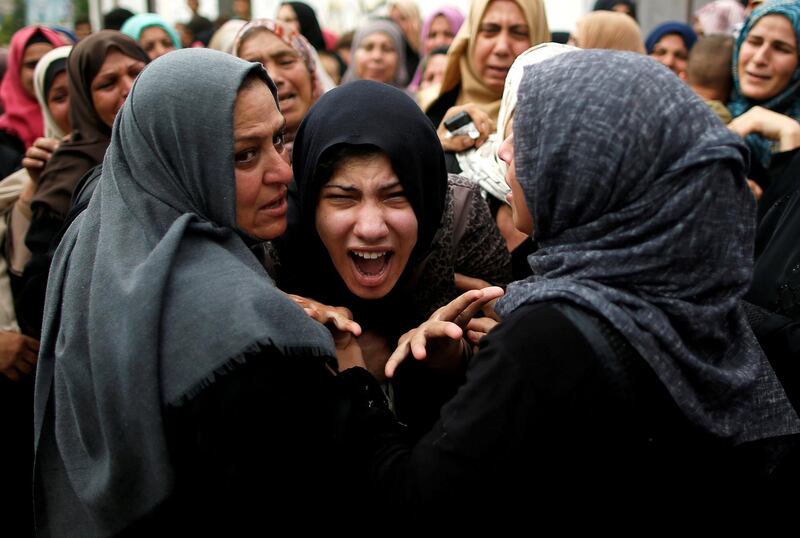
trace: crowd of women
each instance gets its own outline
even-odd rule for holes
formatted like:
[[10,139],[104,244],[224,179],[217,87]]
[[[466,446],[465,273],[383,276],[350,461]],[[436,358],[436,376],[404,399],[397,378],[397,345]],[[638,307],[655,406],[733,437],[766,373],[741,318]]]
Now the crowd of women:
[[667,21],[643,39],[633,1],[599,1],[561,45],[551,34],[542,0],[473,0],[468,13],[443,7],[421,20],[415,2],[399,2],[339,39],[321,27],[309,5],[282,3],[275,19],[233,20],[214,25],[197,14],[178,32],[155,14],[140,14],[79,40],[69,30],[31,25],[13,35],[0,91],[0,209],[0,317],[0,404],[4,418],[2,499],[13,535],[70,536],[148,535],[163,532],[244,534],[286,522],[301,527],[359,524],[393,530],[425,522],[455,528],[476,523],[556,520],[576,510],[609,518],[628,506],[657,517],[711,517],[717,507],[745,506],[753,514],[795,497],[800,460],[800,250],[796,247],[800,218],[800,0],[714,1],[697,12],[693,25]]

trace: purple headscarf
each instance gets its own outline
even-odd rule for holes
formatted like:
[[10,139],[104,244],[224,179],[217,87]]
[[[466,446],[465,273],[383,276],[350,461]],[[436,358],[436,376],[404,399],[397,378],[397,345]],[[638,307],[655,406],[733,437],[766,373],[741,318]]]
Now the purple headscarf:
[[[454,36],[455,36],[463,23],[465,18],[458,8],[450,6],[443,6],[432,13],[424,20],[421,33],[421,49],[424,54],[420,55],[423,57],[427,56],[431,51],[426,50],[426,42],[433,20],[438,16],[442,16],[446,18],[449,23]],[[422,73],[422,61],[415,74],[409,87],[412,91],[417,89],[421,81]]]

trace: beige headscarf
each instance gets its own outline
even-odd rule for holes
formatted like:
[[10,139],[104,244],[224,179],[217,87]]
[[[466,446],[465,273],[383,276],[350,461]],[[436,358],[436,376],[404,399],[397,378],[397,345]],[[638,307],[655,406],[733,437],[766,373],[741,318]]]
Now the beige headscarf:
[[[489,5],[494,0],[474,0],[471,5],[470,12],[465,22],[460,29],[449,49],[447,69],[437,97],[451,90],[461,82],[461,87],[457,103],[460,104],[470,102],[476,104],[493,119],[497,117],[503,92],[488,88],[478,75],[473,60],[475,39],[482,19]],[[531,46],[550,41],[550,34],[543,0],[513,0],[521,9],[529,28]],[[425,104],[421,103],[424,109],[428,108]]]
[[644,54],[645,50],[641,31],[635,20],[627,14],[609,11],[594,11],[581,18],[577,24],[577,46],[584,49],[604,49],[630,51]]

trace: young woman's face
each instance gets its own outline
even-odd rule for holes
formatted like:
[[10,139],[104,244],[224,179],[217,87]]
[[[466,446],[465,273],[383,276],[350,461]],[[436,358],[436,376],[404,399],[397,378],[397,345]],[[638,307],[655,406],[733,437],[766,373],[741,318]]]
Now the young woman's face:
[[650,55],[656,60],[666,66],[682,79],[685,77],[688,61],[689,52],[681,36],[677,34],[667,34],[658,41],[654,47]]
[[110,48],[104,62],[91,84],[91,94],[95,110],[100,118],[108,127],[112,127],[116,115],[124,103],[135,79],[145,66],[144,62],[130,57],[115,48]]
[[240,45],[238,53],[239,57],[249,61],[261,63],[277,86],[281,112],[285,117],[287,125],[287,132],[294,134],[308,110],[313,103],[313,90],[311,76],[300,54],[276,35],[268,31],[257,31],[249,37]]
[[782,15],[766,15],[757,22],[740,48],[737,68],[741,91],[744,96],[759,101],[767,100],[783,92],[788,86],[798,65],[798,53],[796,35],[790,21]]
[[142,48],[147,54],[151,61],[171,51],[176,50],[174,43],[168,34],[163,28],[156,26],[151,26],[143,30],[140,35],[139,43]]
[[394,287],[405,269],[417,240],[418,221],[386,154],[377,154],[372,156],[348,158],[339,163],[331,179],[322,187],[316,213],[316,229],[339,275],[352,293],[363,299],[376,299],[386,296]]
[[54,48],[50,43],[33,43],[25,48],[22,58],[20,70],[20,78],[22,87],[30,97],[35,98],[34,81],[34,70],[41,57]]
[[425,43],[425,52],[426,54],[436,48],[443,47],[449,47],[455,36],[451,28],[450,21],[443,15],[437,15],[433,20],[429,28]]
[[69,113],[69,94],[67,73],[66,69],[55,76],[46,99],[48,109],[56,124],[65,134],[71,132]]
[[299,20],[297,15],[292,6],[287,4],[284,4],[280,6],[278,13],[276,17],[277,20],[286,24],[296,31],[294,32],[300,33],[301,31]]
[[504,87],[505,79],[514,59],[531,46],[529,29],[522,10],[516,2],[509,0],[494,0],[488,6],[481,21],[473,50],[473,63],[481,80],[490,88],[498,92],[502,92]]
[[239,228],[250,236],[266,240],[274,239],[284,232],[287,224],[286,215],[288,209],[287,192],[292,175],[283,141],[285,123],[266,84],[257,83],[248,86],[239,92],[234,108],[234,163],[236,186],[236,221]]
[[375,32],[362,40],[355,54],[356,69],[359,78],[387,83],[393,82],[398,65],[398,52],[392,39],[382,32]]

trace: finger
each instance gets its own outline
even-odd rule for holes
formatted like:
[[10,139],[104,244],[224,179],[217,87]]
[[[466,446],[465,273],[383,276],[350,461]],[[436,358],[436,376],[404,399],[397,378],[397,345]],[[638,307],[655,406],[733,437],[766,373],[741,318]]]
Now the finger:
[[28,349],[38,353],[40,346],[40,341],[30,337],[23,335],[23,342]]
[[359,324],[354,321],[343,316],[339,314],[333,314],[330,318],[333,323],[338,330],[345,332],[349,332],[355,336],[359,336],[361,333],[361,328]]
[[384,371],[387,378],[391,378],[393,377],[398,366],[405,360],[409,353],[408,339],[401,338],[398,346],[390,356],[386,363]]
[[487,334],[479,331],[469,330],[466,333],[466,338],[471,344],[475,346],[479,345],[480,341]]
[[51,153],[55,151],[59,147],[60,143],[59,139],[42,137],[37,139],[34,143],[32,147],[36,147],[44,150]]
[[447,338],[455,341],[461,338],[463,334],[462,328],[450,322],[438,321],[427,322],[424,327],[414,333],[409,343],[412,355],[416,360],[424,360],[427,356],[427,346],[429,341],[439,338]]
[[20,374],[14,368],[10,368],[8,369],[3,371],[2,374],[6,376],[9,379],[14,382],[18,382],[20,379]]
[[468,290],[446,305],[440,308],[432,317],[432,319],[443,321],[453,321],[467,308],[474,302],[480,299],[483,295],[482,290]]
[[38,359],[38,355],[29,351],[25,350],[19,355],[20,361],[18,362],[24,362],[31,365],[35,366]]
[[23,360],[15,362],[15,368],[21,375],[26,376],[30,374],[33,370],[33,366]]
[[503,289],[498,287],[494,286],[480,290],[482,295],[463,309],[453,320],[453,322],[463,328],[467,325],[472,318],[482,309],[485,304],[503,295]]
[[468,330],[479,332],[488,333],[497,323],[496,321],[490,318],[472,318],[467,325]]

